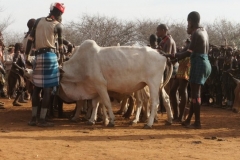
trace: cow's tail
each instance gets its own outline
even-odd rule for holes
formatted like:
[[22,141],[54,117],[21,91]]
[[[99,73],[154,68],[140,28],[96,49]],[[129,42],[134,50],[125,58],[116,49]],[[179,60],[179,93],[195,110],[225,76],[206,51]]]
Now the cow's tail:
[[167,66],[171,67],[170,68],[170,71],[169,71],[165,81],[164,80],[163,85],[160,86],[160,90],[162,90],[163,86],[164,88],[170,80],[172,75],[173,69],[173,65],[174,64],[170,63],[167,62],[168,60],[166,62],[166,67]]

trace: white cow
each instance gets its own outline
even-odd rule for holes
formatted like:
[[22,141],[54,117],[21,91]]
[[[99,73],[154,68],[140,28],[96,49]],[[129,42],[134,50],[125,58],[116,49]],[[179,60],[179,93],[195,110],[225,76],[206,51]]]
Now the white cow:
[[117,46],[111,47],[100,47],[92,40],[85,40],[80,46],[76,47],[72,58],[65,62],[63,64],[59,90],[59,95],[63,100],[68,102],[88,99],[92,99],[93,104],[97,104],[99,97],[108,110],[110,119],[109,126],[114,126],[115,117],[113,113],[109,96],[107,91],[113,91],[118,93],[129,94],[138,90],[147,85],[149,86],[151,105],[151,113],[145,128],[151,128],[152,126],[159,102],[158,92],[169,80],[171,76],[172,68],[167,78],[166,82],[163,83],[163,73],[166,66],[167,59],[155,50],[148,47]]

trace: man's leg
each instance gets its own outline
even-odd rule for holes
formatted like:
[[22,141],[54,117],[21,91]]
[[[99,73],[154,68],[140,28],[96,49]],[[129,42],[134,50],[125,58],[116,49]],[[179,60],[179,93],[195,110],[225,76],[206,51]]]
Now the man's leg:
[[181,98],[181,100],[179,104],[179,117],[178,117],[181,122],[182,120],[184,111],[188,101],[188,93],[187,89],[188,85],[188,81],[184,79],[179,79],[179,94]]
[[32,101],[32,117],[30,121],[29,123],[28,121],[28,125],[33,126],[35,126],[37,123],[37,114],[38,106],[40,102],[40,95],[39,97],[40,92],[42,89],[38,87],[35,86],[33,90]]
[[170,100],[173,110],[173,116],[174,120],[178,120],[179,112],[178,113],[178,108],[179,96],[177,95],[177,91],[179,87],[179,79],[175,79],[173,82],[173,84],[170,91]]
[[191,84],[191,90],[192,100],[193,108],[195,116],[195,122],[191,125],[187,127],[195,129],[199,129],[201,128],[200,115],[201,98],[201,85],[199,84]]
[[22,105],[18,103],[18,101],[20,97],[22,94],[22,88],[18,88],[17,90],[17,94],[13,102],[13,106],[22,106]]
[[43,88],[43,96],[41,108],[40,117],[38,124],[39,127],[50,127],[54,125],[53,123],[49,123],[45,121],[47,120],[45,119],[47,114],[48,108],[50,104],[51,88]]

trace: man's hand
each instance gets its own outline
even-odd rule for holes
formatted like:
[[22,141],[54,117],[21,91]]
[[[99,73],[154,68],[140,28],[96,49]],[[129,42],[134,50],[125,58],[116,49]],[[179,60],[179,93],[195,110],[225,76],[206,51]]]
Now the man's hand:
[[177,58],[176,58],[172,59],[169,61],[173,64],[174,64],[179,61],[178,60]]
[[29,55],[26,56],[25,64],[30,65],[28,66],[32,66],[32,65],[29,59]]
[[169,59],[168,57],[167,61],[168,65],[173,64],[173,65],[177,62],[179,61],[175,58],[176,59]]
[[24,69],[19,69],[19,72],[22,77],[24,74]]
[[4,76],[6,73],[3,67],[1,65],[0,67],[0,71]]
[[26,60],[25,64],[28,66],[33,67],[31,62],[28,60]]
[[161,54],[167,58],[174,59],[175,59],[175,56],[171,54],[163,53]]
[[59,48],[59,52],[61,55],[65,53],[64,52],[63,46],[60,46]]
[[70,44],[68,44],[68,53],[72,53],[72,51],[74,47],[74,45]]

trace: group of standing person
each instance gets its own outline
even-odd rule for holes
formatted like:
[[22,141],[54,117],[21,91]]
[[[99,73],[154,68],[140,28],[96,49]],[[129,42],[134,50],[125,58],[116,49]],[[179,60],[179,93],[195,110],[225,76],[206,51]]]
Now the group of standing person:
[[[1,97],[10,99],[13,98],[14,100],[12,104],[14,105],[12,106],[21,106],[20,102],[21,103],[26,103],[27,101],[26,100],[30,99],[30,95],[27,91],[26,83],[28,83],[24,77],[24,71],[26,68],[24,50],[24,39],[22,43],[17,43],[14,45],[9,45],[7,51],[9,52],[4,56],[3,54],[2,57],[3,57],[1,63],[0,61],[1,74],[0,72],[1,82],[0,86]],[[31,30],[35,21],[36,20],[32,19],[28,21],[27,25],[29,29],[28,34]],[[4,109],[4,103],[1,103],[1,109]],[[8,91],[6,93],[3,88],[4,88]]]
[[[172,107],[173,111],[173,121],[181,122],[180,123],[188,128],[199,129],[201,128],[200,112],[201,102],[201,88],[205,83],[211,72],[211,65],[208,58],[209,46],[209,38],[207,32],[200,24],[200,14],[195,11],[188,14],[187,21],[188,23],[187,28],[187,32],[190,36],[190,39],[187,40],[185,48],[178,52],[177,51],[175,42],[171,36],[171,35],[167,33],[168,29],[165,24],[160,24],[157,28],[156,35],[162,40],[156,45],[152,45],[153,43],[150,44],[151,47],[158,49],[160,53],[169,58],[174,67],[172,77],[169,83],[169,87],[170,103]],[[191,99],[188,116],[184,121],[183,117],[184,115],[184,110],[186,109],[188,101],[188,91],[187,93],[188,82],[191,90],[190,95]],[[194,124],[191,124],[191,120],[194,113],[195,119]],[[167,124],[171,124],[173,122],[169,121]]]
[[[8,80],[9,84],[14,84],[18,83],[18,88],[8,87],[8,95],[12,95],[14,90],[18,92],[12,105],[18,105],[18,98],[22,96],[25,90],[25,82],[23,76],[24,70],[29,63],[33,70],[33,79],[32,108],[32,118],[27,124],[31,126],[49,127],[54,125],[46,121],[46,116],[50,100],[52,88],[59,86],[59,66],[58,59],[56,52],[63,54],[64,47],[62,46],[67,45],[70,49],[74,46],[69,42],[63,39],[62,14],[64,13],[65,7],[63,3],[53,3],[50,7],[50,14],[46,17],[36,19],[30,19],[27,24],[29,30],[24,39],[23,43],[16,43],[14,47],[13,46],[9,47],[9,55],[8,59],[12,59],[11,67],[6,67],[6,72],[0,69],[2,73],[16,78]],[[151,47],[159,50],[161,54],[169,58],[174,67],[173,73],[167,91],[170,95],[170,97],[164,92],[161,93],[164,100],[164,105],[167,106],[168,118],[165,124],[170,124],[174,121],[180,122],[189,128],[200,129],[201,127],[200,116],[201,94],[201,87],[206,81],[211,72],[211,66],[208,59],[209,43],[208,35],[205,29],[200,26],[200,17],[199,12],[190,12],[187,18],[188,25],[187,28],[187,32],[191,38],[187,41],[185,48],[179,52],[177,52],[175,41],[173,39],[168,33],[168,27],[164,24],[160,24],[157,28],[156,36],[162,40],[157,44],[155,43],[151,43]],[[190,83],[191,91],[191,103],[187,119],[183,122],[183,113],[188,101],[188,94],[187,89],[188,83]],[[40,102],[40,98],[42,99],[40,108],[41,108],[39,118],[37,118],[37,114]],[[34,52],[35,58],[33,62],[30,58],[31,52]],[[193,124],[190,124],[193,113],[195,116],[195,120]],[[170,105],[172,105],[173,111],[173,116]],[[57,41],[58,47],[56,48],[56,43]],[[179,104],[179,96],[181,100]],[[10,65],[6,63],[6,66]]]

